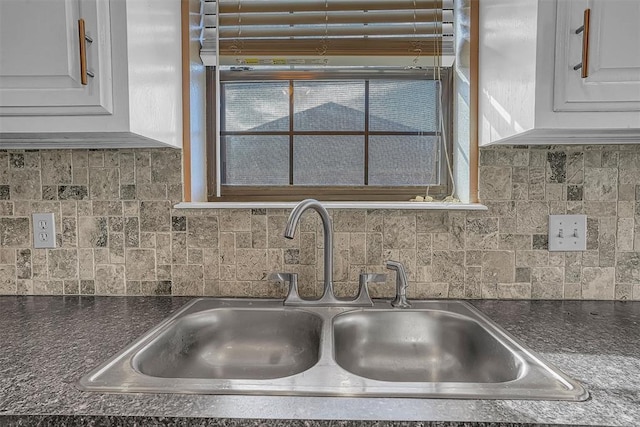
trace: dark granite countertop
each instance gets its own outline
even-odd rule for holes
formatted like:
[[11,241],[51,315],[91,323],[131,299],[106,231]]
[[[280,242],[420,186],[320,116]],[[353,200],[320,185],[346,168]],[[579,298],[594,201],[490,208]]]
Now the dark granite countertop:
[[[538,301],[472,301],[474,305],[531,348],[588,388],[592,398],[584,402],[504,400],[400,399],[380,398],[245,396],[226,396],[170,394],[107,394],[80,391],[75,384],[78,379],[187,302],[191,298],[149,297],[7,297],[0,297],[0,425],[208,425],[233,426],[240,425],[335,426],[428,426],[544,424],[634,426],[640,425],[640,302]],[[419,421],[404,424],[398,421]]]

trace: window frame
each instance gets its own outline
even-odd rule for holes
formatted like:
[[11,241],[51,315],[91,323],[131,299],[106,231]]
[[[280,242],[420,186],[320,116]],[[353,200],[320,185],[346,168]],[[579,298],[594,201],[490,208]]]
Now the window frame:
[[[427,76],[425,70],[348,70],[327,70],[299,71],[295,70],[241,71],[219,71],[212,67],[206,67],[206,74],[206,131],[208,189],[208,200],[212,202],[257,202],[280,201],[298,201],[304,198],[312,197],[325,201],[407,201],[415,196],[428,194],[436,199],[442,199],[450,194],[452,184],[447,171],[447,162],[452,165],[453,145],[453,70],[448,68],[441,69],[440,78],[443,94],[443,111],[447,144],[447,150],[440,149],[439,168],[439,185],[393,186],[304,186],[300,185],[278,186],[244,186],[220,184],[221,196],[216,195],[218,172],[216,168],[219,144],[215,143],[219,134],[216,124],[218,101],[216,78],[226,82],[241,81],[339,80],[408,79],[432,79],[436,75]],[[365,149],[365,172],[368,165]],[[329,130],[326,134],[335,134]]]

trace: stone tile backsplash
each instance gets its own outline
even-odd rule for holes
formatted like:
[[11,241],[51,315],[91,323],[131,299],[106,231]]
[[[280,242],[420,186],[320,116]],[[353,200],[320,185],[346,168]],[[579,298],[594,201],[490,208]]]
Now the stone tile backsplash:
[[[306,213],[293,241],[281,237],[289,211],[277,209],[179,210],[172,207],[181,200],[181,152],[170,149],[141,149],[137,150],[33,150],[0,152],[0,294],[147,295],[285,296],[285,286],[266,280],[270,271],[298,272],[303,295],[318,295],[322,288],[322,226],[314,212]],[[482,202],[490,208],[487,212],[367,210],[332,210],[335,254],[334,281],[340,295],[355,295],[360,272],[384,272],[383,262],[388,259],[401,260],[408,268],[411,298],[602,299],[640,299],[640,145],[489,147],[480,151],[480,187]],[[547,219],[548,214],[586,214],[588,218],[587,252],[548,252]],[[55,212],[57,249],[32,248],[31,213]],[[386,284],[371,285],[374,296],[392,296],[394,279],[390,273]]]

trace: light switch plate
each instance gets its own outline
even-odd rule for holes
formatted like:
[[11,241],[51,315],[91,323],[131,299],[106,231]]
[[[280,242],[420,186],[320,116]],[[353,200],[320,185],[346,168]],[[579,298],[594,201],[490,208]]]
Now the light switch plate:
[[586,251],[587,215],[549,215],[549,232],[548,243],[549,251]]
[[53,213],[34,213],[32,217],[33,221],[33,226],[34,248],[55,248],[56,246],[55,221]]

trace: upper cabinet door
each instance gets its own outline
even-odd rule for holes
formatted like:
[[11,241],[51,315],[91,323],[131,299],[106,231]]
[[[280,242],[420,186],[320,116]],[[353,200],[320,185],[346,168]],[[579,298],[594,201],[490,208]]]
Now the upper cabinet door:
[[[640,111],[640,0],[563,0],[558,2],[554,92],[554,111]],[[585,78],[579,65],[584,66],[583,59],[587,62]],[[585,23],[585,12],[588,8],[589,17]]]
[[[108,0],[0,0],[0,116],[59,115],[82,115],[111,114],[113,108],[111,82],[109,7]],[[81,18],[84,22],[86,38],[82,41],[79,28]],[[83,83],[81,62],[85,62],[87,71],[86,84]],[[86,54],[81,58],[81,43]]]

